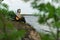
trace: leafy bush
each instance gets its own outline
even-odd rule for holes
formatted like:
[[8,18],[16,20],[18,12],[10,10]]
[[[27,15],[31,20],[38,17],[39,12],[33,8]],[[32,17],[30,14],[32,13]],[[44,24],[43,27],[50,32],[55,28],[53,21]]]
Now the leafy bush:
[[[8,8],[7,4],[1,4],[3,7],[5,7],[5,8],[0,8],[0,40],[18,40],[25,35],[25,32],[26,32],[25,30],[19,30],[19,31],[14,27],[14,25],[12,24],[12,22],[8,21],[8,19],[13,18],[15,15],[14,11],[9,11]],[[5,8],[7,8],[5,9]]]

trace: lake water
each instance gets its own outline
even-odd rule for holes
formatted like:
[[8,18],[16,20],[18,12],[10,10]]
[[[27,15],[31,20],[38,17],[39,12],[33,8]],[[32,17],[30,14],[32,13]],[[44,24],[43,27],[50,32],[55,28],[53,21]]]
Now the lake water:
[[48,30],[49,32],[49,28],[45,25],[42,25],[38,23],[38,16],[24,16],[26,20],[26,22],[33,26],[39,33],[41,30],[41,29]]

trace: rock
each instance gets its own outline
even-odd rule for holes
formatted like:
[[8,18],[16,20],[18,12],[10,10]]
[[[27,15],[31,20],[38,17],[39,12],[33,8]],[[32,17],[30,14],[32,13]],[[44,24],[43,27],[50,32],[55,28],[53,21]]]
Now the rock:
[[24,23],[16,22],[17,21],[13,22],[13,23],[17,29],[18,30],[19,30],[23,29],[27,31],[25,35],[22,39],[23,40],[41,40],[39,33],[30,25],[28,23]]
[[39,33],[34,30],[36,29],[32,29],[28,31],[25,36],[22,40],[41,40],[40,37]]

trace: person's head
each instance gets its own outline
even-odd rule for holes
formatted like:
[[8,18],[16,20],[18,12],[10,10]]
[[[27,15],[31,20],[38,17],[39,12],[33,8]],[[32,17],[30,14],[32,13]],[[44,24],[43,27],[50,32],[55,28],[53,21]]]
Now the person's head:
[[17,9],[17,13],[21,13],[21,9]]

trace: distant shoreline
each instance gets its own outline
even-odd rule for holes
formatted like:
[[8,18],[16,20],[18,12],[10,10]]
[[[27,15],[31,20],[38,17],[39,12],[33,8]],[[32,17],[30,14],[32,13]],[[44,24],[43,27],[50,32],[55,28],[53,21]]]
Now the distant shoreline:
[[40,16],[37,14],[20,14],[23,16]]

